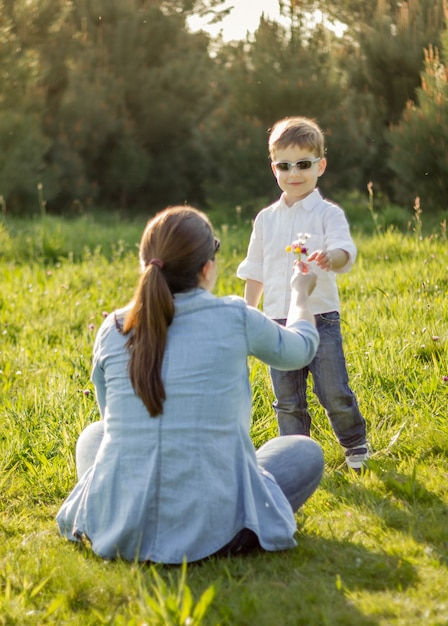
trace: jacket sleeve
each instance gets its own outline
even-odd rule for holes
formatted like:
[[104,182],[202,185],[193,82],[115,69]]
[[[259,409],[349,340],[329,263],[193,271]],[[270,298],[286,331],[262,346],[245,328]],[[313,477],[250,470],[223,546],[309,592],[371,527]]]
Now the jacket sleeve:
[[106,385],[102,358],[104,335],[104,324],[99,330],[95,342],[93,352],[93,362],[91,374],[91,380],[94,384],[96,400],[97,402],[101,417],[104,418],[104,414],[106,409]]
[[297,322],[286,328],[278,324],[253,307],[247,307],[246,330],[248,340],[249,354],[277,369],[286,371],[300,369],[304,367],[314,359],[319,343],[319,336],[317,330],[310,322],[304,321]]

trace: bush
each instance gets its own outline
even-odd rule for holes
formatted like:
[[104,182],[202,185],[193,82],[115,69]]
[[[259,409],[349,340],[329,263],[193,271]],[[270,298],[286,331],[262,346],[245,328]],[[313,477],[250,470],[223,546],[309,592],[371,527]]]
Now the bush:
[[[394,183],[395,198],[401,206],[407,204],[412,206],[416,197],[420,197],[420,202],[424,209],[433,212],[448,209],[448,188],[446,184],[448,176],[448,67],[441,62],[438,52],[430,48],[425,54],[425,70],[422,75],[422,85],[417,94],[418,105],[408,102],[400,123],[391,129],[388,140],[392,149],[389,163],[396,176]],[[448,34],[444,41],[447,49]]]

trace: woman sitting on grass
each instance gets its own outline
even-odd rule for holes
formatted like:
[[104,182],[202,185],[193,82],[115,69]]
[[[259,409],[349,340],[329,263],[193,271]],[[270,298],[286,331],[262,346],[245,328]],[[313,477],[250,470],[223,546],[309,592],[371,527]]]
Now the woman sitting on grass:
[[271,551],[295,547],[295,512],[317,488],[323,472],[323,455],[317,442],[299,435],[271,439],[256,452],[250,438],[251,398],[247,359],[250,354],[279,369],[300,369],[313,359],[319,340],[307,299],[315,284],[315,276],[297,268],[291,281],[292,296],[287,329],[275,323],[237,297],[217,298],[211,294],[217,278],[217,253],[220,246],[206,215],[190,207],[174,207],[157,214],[147,225],[140,244],[141,277],[133,301],[104,320],[95,342],[92,378],[102,419],[86,427],[77,442],[76,458],[79,481],[56,516],[60,532],[73,542],[87,538],[100,557],[179,564],[185,558],[191,562],[216,554],[239,554],[258,547]]

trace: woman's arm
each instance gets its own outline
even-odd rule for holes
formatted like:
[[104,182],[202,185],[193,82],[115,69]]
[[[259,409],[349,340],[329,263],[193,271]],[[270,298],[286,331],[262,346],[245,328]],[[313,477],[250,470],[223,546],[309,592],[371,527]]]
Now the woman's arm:
[[315,273],[310,270],[301,262],[297,262],[294,267],[294,272],[290,282],[291,288],[291,295],[290,304],[287,321],[287,327],[297,321],[308,321],[315,326],[315,319],[310,307],[309,296],[315,288],[317,279]]
[[303,264],[297,263],[291,282],[292,289],[291,302],[286,328],[269,319],[262,313],[257,310],[247,309],[247,333],[249,344],[249,353],[271,366],[281,370],[291,370],[300,369],[308,364],[315,356],[319,342],[319,336],[315,326],[315,320],[309,305],[309,296],[316,283],[316,277],[312,271],[302,272]]

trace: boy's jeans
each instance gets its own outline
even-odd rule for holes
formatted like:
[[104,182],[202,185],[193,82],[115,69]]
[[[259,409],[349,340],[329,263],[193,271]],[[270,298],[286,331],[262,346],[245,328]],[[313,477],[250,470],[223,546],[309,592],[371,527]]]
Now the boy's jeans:
[[[300,434],[310,436],[311,418],[307,406],[307,378],[310,371],[313,377],[313,390],[324,409],[339,442],[346,448],[354,448],[366,442],[366,422],[359,410],[357,400],[348,384],[348,375],[342,345],[342,338],[340,328],[340,319],[338,311],[316,315],[316,323],[320,338],[320,343],[315,357],[309,365],[301,370],[289,371],[281,371],[271,368],[270,372],[276,400],[273,405],[277,415],[280,435]],[[284,326],[287,320],[275,320]]]
[[[268,441],[256,451],[258,465],[263,469],[271,473],[287,498],[293,510],[297,511],[312,494],[319,484],[324,470],[324,460],[322,450],[316,442],[306,437],[298,436],[277,437]],[[225,546],[218,551],[215,555],[234,555],[247,553],[259,547],[258,537],[251,529],[244,528]]]

